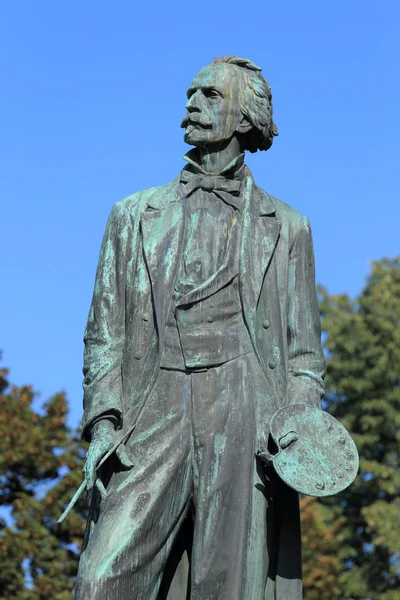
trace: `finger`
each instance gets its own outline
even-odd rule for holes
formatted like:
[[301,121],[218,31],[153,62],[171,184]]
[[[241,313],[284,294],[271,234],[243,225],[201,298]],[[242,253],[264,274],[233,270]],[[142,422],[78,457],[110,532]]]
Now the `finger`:
[[100,478],[98,478],[95,484],[100,494],[101,498],[105,498],[106,494],[107,494],[106,489]]
[[270,466],[273,465],[273,457],[268,451],[266,452],[260,452],[255,455],[263,462]]
[[116,451],[116,453],[122,465],[127,468],[132,468],[134,465],[130,458],[127,455],[125,447],[121,444]]
[[85,477],[86,489],[86,495],[88,499],[91,497],[93,490],[94,482],[92,482],[88,475],[85,473],[85,469],[83,469],[84,479]]
[[93,487],[95,483],[96,473],[95,475],[95,470],[94,466],[92,462],[87,462],[84,467],[83,470],[83,474],[85,479],[87,483],[86,487],[88,491],[89,492]]

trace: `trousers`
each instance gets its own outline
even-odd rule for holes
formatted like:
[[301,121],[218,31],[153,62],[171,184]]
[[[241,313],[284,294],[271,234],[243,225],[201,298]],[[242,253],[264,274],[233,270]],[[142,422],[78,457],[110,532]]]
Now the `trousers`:
[[[161,369],[131,438],[125,445],[135,467],[127,471],[115,468],[107,484],[107,494],[101,501],[99,512],[89,525],[90,530],[86,545],[81,556],[74,600],[262,600],[276,598],[268,572],[273,561],[273,539],[274,483],[256,457],[255,419],[265,419],[266,432],[268,427],[267,416],[258,414],[257,399],[266,392],[267,381],[253,351],[220,365],[199,371],[188,372]],[[174,555],[182,546],[179,541],[184,532],[190,530],[190,543],[185,545],[189,565],[187,578],[174,586]]]

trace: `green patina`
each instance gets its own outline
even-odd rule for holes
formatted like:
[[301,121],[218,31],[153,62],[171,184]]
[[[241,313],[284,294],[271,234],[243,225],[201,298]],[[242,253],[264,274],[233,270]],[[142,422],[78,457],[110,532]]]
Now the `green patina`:
[[[301,600],[300,537],[297,496],[290,488],[319,496],[334,493],[349,484],[357,469],[357,451],[343,428],[318,409],[324,390],[324,358],[320,341],[320,320],[315,290],[313,249],[309,221],[292,208],[258,189],[242,159],[245,151],[268,150],[278,132],[272,118],[271,88],[254,62],[236,57],[224,57],[200,70],[190,85],[183,124],[186,142],[196,148],[180,177],[169,184],[131,195],[113,207],[104,236],[85,338],[85,363],[83,436],[91,440],[85,468],[87,480],[95,479],[96,467],[107,448],[119,458],[120,466],[104,477],[105,495],[94,494],[86,543],[78,576],[75,600],[129,600],[134,592],[138,598],[155,598],[162,574],[162,599],[183,600],[192,596],[236,600]],[[186,547],[188,559],[170,573],[171,565],[177,563],[176,527],[194,520],[192,578],[189,582],[190,543]],[[268,493],[280,508],[280,523],[266,523]],[[263,475],[261,461],[274,466],[283,483],[271,488],[273,477]],[[269,429],[279,451],[273,456],[266,450]],[[280,529],[267,553],[267,534],[270,526]],[[169,596],[163,588],[165,577],[170,584]],[[169,450],[157,456],[158,445]],[[129,450],[136,459],[130,463]]]
[[163,425],[164,425],[170,420],[175,418],[177,414],[173,413],[171,413],[167,415],[159,422],[152,428],[149,429],[145,431],[135,438],[137,442],[142,442],[146,440],[148,438],[154,435],[155,432],[162,429]]

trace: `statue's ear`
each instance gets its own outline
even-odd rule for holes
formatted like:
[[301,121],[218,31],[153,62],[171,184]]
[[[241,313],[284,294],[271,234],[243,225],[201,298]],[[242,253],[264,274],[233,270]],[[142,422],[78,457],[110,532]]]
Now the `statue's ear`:
[[242,118],[237,128],[237,132],[241,134],[245,134],[249,132],[253,127],[253,126],[245,115],[242,115]]

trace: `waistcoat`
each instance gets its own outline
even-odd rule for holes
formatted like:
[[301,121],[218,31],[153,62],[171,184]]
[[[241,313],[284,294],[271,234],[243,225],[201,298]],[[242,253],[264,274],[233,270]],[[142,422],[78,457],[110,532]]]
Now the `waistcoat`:
[[177,281],[165,325],[163,352],[161,359],[161,368],[184,370],[203,368],[224,363],[252,350],[252,343],[244,321],[239,290],[239,250],[241,226],[237,223],[230,241],[224,262],[211,277],[204,282],[196,285],[182,281]]

